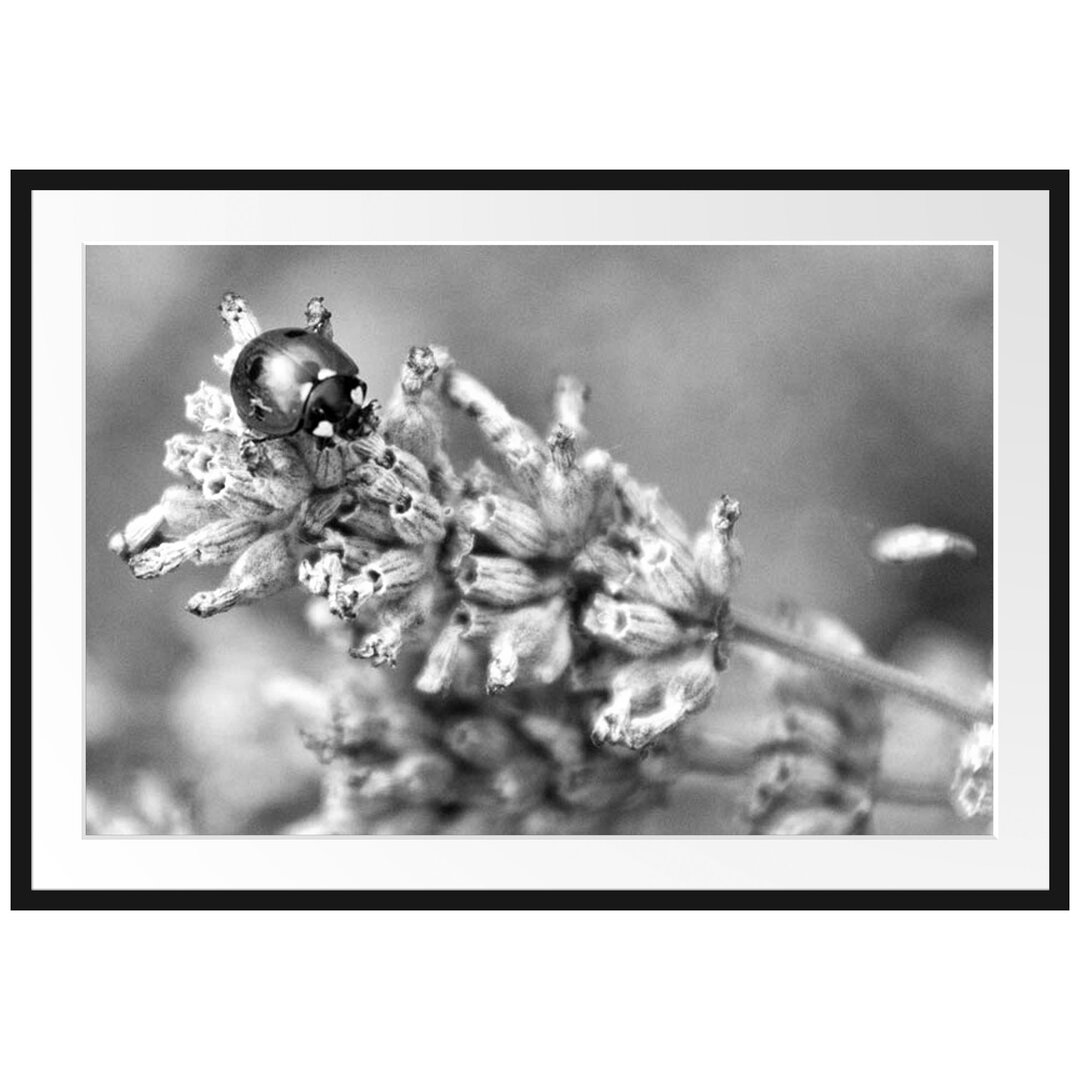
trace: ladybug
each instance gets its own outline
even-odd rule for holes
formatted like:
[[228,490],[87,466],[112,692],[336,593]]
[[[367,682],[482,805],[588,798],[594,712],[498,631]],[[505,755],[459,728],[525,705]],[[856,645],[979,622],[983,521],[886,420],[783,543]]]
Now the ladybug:
[[303,431],[325,439],[336,434],[349,439],[373,429],[377,422],[373,415],[376,402],[366,402],[367,387],[355,363],[342,349],[326,337],[306,329],[284,328],[266,331],[245,344],[232,370],[230,389],[237,412],[247,427],[269,439],[287,436]]

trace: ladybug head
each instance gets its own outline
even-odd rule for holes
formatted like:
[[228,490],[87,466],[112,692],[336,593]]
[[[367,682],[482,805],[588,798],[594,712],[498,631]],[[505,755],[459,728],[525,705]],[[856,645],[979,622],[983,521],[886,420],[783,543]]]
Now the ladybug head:
[[366,384],[356,376],[337,374],[322,379],[313,386],[304,406],[303,430],[316,436],[329,438],[333,433],[346,438],[356,437],[375,427],[374,402],[366,402]]

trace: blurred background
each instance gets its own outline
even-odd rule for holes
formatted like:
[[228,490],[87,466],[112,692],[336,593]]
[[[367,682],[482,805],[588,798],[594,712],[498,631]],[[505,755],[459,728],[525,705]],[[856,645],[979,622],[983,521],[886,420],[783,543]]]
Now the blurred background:
[[[187,568],[156,582],[137,582],[106,546],[111,533],[155,502],[169,478],[160,466],[165,438],[185,428],[182,399],[203,381],[225,383],[211,357],[231,344],[215,308],[226,289],[245,295],[264,327],[303,324],[303,306],[313,294],[326,297],[338,341],[359,364],[373,396],[388,399],[410,345],[439,342],[523,419],[544,426],[555,375],[574,372],[590,385],[589,436],[662,493],[695,529],[720,493],[737,496],[744,512],[737,530],[746,552],[739,602],[764,608],[786,599],[831,611],[849,623],[875,651],[967,691],[980,689],[991,671],[993,594],[993,252],[989,246],[215,247],[94,246],[86,251],[87,593],[87,784],[98,810],[137,828],[148,804],[169,818],[171,796],[196,802],[202,832],[271,832],[315,808],[319,767],[297,738],[294,715],[256,698],[253,688],[290,669],[319,678],[338,661],[306,630],[299,591],[203,622],[182,610],[190,594],[218,583],[224,568]],[[866,548],[877,529],[911,522],[955,530],[975,540],[979,559],[900,567],[873,563]],[[653,822],[654,831],[724,831],[732,810],[723,786],[694,781]],[[931,770],[949,742],[934,717],[894,718],[897,734],[886,741],[885,764],[901,773]],[[884,805],[876,817],[881,832],[965,831],[946,810]],[[467,421],[451,426],[451,453],[464,464],[482,449]],[[699,722],[721,724],[722,699]]]

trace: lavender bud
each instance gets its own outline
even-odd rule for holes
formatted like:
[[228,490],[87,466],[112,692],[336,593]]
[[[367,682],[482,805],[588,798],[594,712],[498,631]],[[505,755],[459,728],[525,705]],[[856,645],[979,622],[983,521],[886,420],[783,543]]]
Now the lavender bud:
[[604,589],[608,594],[617,597],[622,596],[636,577],[637,545],[620,532],[614,532],[591,540],[573,561],[572,567],[575,573],[600,578]]
[[476,499],[484,495],[495,494],[512,497],[516,497],[516,489],[503,476],[496,472],[481,460],[477,458],[461,477],[463,493],[470,498]]
[[355,658],[370,660],[375,668],[384,664],[395,666],[407,632],[425,621],[433,605],[435,586],[430,582],[423,582],[398,602],[384,606],[379,614],[379,628],[363,638],[359,645],[349,649],[349,654]]
[[516,607],[550,594],[559,584],[546,581],[528,566],[514,558],[495,556],[468,556],[461,560],[456,577],[457,582],[463,596],[470,601],[500,607]]
[[179,541],[159,545],[132,556],[128,564],[133,574],[140,579],[154,578],[170,572],[187,562],[203,565],[223,564],[234,558],[262,532],[260,523],[247,519],[224,518],[212,522]]
[[215,452],[215,446],[208,440],[186,433],[182,433],[171,437],[165,443],[165,455],[162,466],[175,476],[183,480],[192,479],[202,483],[207,464]]
[[579,463],[582,470],[594,483],[601,479],[614,490],[616,473],[617,468],[609,452],[601,448],[593,447],[581,456]]
[[[379,804],[361,789],[370,776],[370,766],[359,768],[345,757],[329,761],[324,776],[323,806],[316,825],[318,831],[338,835],[365,831],[367,817]],[[386,796],[379,808],[383,813],[391,808],[393,802]]]
[[418,492],[405,493],[390,509],[390,521],[396,532],[405,543],[416,545],[441,541],[445,535],[447,511],[434,497]]
[[426,694],[438,694],[446,691],[452,683],[454,671],[461,648],[461,640],[466,627],[462,622],[451,620],[444,627],[429,650],[425,664],[415,682],[416,690]]
[[[391,768],[387,765],[377,765],[369,761],[361,762],[351,760],[347,763],[348,771],[339,799],[354,822],[347,831],[365,832],[373,818],[391,811],[400,806],[402,799]],[[340,766],[338,762],[333,762],[330,767]],[[327,801],[331,798],[328,792]]]
[[345,574],[341,556],[337,553],[327,552],[314,561],[304,561],[299,565],[298,575],[299,583],[315,596],[326,596],[334,594],[344,578]]
[[227,373],[231,372],[232,365],[242,346],[260,334],[262,329],[244,299],[237,294],[230,291],[225,293],[219,305],[219,312],[233,340],[235,353],[228,362],[228,366],[223,362],[226,358],[215,358]]
[[205,499],[199,490],[187,486],[173,485],[165,489],[161,498],[160,507],[164,515],[163,534],[169,538],[178,538],[190,534],[208,524],[219,515],[219,509]]
[[346,513],[339,516],[335,523],[337,528],[360,537],[381,542],[397,541],[398,535],[391,521],[388,506],[363,500]]
[[353,618],[361,604],[374,597],[383,602],[396,600],[414,588],[431,569],[430,559],[419,553],[403,549],[394,549],[386,552],[365,566],[361,573],[345,580],[338,586],[334,600],[343,618]]
[[185,415],[187,420],[201,427],[203,433],[216,432],[226,432],[237,436],[245,429],[237,413],[231,396],[215,386],[202,381],[196,393],[185,396]]
[[851,835],[865,832],[869,824],[872,807],[869,798],[863,798],[846,806],[814,806],[783,810],[769,820],[767,829],[759,828],[754,832],[767,831],[769,835]]
[[592,722],[591,737],[594,744],[624,742],[631,718],[633,705],[633,695],[629,688],[623,688],[613,688],[608,701],[597,713]]
[[489,641],[503,624],[507,614],[503,609],[498,609],[462,601],[451,614],[450,622],[463,626],[463,638],[467,641]]
[[978,723],[973,726],[961,745],[959,762],[950,787],[950,796],[953,806],[961,817],[968,819],[978,816],[991,816],[993,812],[994,780],[994,738],[993,725]]
[[508,555],[527,560],[545,554],[549,546],[549,537],[543,521],[538,513],[526,503],[496,494],[492,494],[462,505],[461,511],[463,519],[470,528],[488,539]]
[[447,729],[445,737],[446,745],[455,755],[474,767],[485,769],[499,768],[522,750],[521,741],[517,739],[504,721],[500,719],[475,716],[455,722]]
[[576,440],[573,430],[558,423],[553,429],[547,440],[547,444],[551,459],[551,465],[546,471],[549,485],[555,478],[569,476],[577,467],[577,459]]
[[275,532],[262,537],[249,544],[230,569],[222,586],[215,590],[197,594],[188,601],[187,609],[202,618],[217,614],[239,604],[247,604],[278,592],[295,584],[297,580],[297,565],[291,542],[285,533]]
[[436,401],[432,400],[431,392],[440,370],[439,359],[434,349],[425,347],[413,347],[403,368],[399,394],[390,403],[383,426],[387,439],[414,455],[429,468],[446,456],[442,449],[443,427]]
[[724,597],[731,589],[741,568],[742,554],[741,546],[732,534],[734,525],[740,515],[739,502],[725,495],[713,506],[706,529],[698,536],[694,546],[694,559],[699,580],[708,592],[715,597]]
[[966,559],[974,559],[977,555],[976,545],[969,537],[945,530],[912,524],[883,530],[875,536],[870,546],[870,554],[879,562],[899,564],[909,564],[925,562],[947,555],[953,555]]
[[249,479],[227,473],[221,486],[204,484],[203,490],[211,504],[219,514],[232,518],[246,518],[258,521],[265,530],[284,526],[292,516],[308,490],[309,486],[293,491],[273,490],[270,484],[264,482],[257,485]]
[[400,502],[409,492],[400,479],[392,473],[372,463],[367,463],[358,470],[356,479],[357,483],[365,489],[365,493],[372,501],[388,506],[392,506]]
[[360,644],[350,647],[348,651],[353,658],[369,660],[373,667],[387,666],[394,667],[403,644],[404,636],[402,624],[396,621],[387,621],[375,632],[365,635]]
[[320,551],[340,554],[344,569],[350,573],[355,573],[382,555],[387,545],[382,542],[374,541],[367,538],[348,535],[329,528],[324,530],[323,537],[319,544]]
[[675,612],[696,613],[701,605],[697,579],[692,558],[684,546],[664,538],[645,535],[640,540],[641,553],[636,563],[636,577],[625,587],[628,598],[650,601]]
[[586,404],[589,399],[589,389],[582,381],[573,376],[563,375],[557,379],[553,400],[554,427],[563,427],[575,437],[581,439],[586,433],[583,422]]
[[239,455],[246,465],[249,471],[256,475],[286,480],[296,487],[311,487],[311,479],[309,469],[303,453],[289,439],[266,439],[249,444],[255,459],[246,458],[244,449],[240,448]]
[[334,699],[333,751],[342,750],[350,754],[365,750],[375,750],[383,754],[398,754],[430,746],[439,736],[439,725],[430,717],[421,711],[399,703],[387,703],[364,694],[342,688]]
[[551,774],[549,767],[540,758],[520,756],[496,769],[489,778],[489,785],[498,800],[518,811],[525,810],[542,800]]
[[559,596],[548,603],[523,607],[507,613],[497,620],[497,626],[492,636],[486,686],[488,693],[498,693],[517,683],[524,685],[541,685],[553,682],[560,676],[569,663],[572,651],[568,610],[564,600]]
[[846,761],[850,739],[848,732],[838,716],[827,710],[797,702],[793,702],[769,718],[765,727],[766,739],[778,746],[786,746],[802,752],[811,753],[836,761]]
[[588,810],[601,810],[630,796],[638,784],[637,770],[629,764],[606,757],[591,759],[587,764],[562,770],[555,776],[555,786],[560,798],[572,807]]
[[590,451],[580,459],[580,469],[591,490],[590,502],[592,509],[587,528],[591,536],[606,527],[617,517],[617,505],[614,486],[613,463],[609,455],[601,451]]
[[421,805],[439,802],[449,792],[455,777],[455,767],[448,757],[431,750],[406,753],[392,766],[391,777],[395,796],[411,805]]
[[306,328],[311,332],[324,337],[328,340],[333,340],[333,330],[331,324],[332,312],[325,306],[324,297],[312,297],[305,308]]
[[306,455],[314,486],[317,490],[331,490],[341,487],[345,480],[346,466],[343,449],[338,445],[321,446],[319,440],[310,440]]
[[668,613],[657,607],[649,604],[619,602],[603,594],[596,594],[582,615],[582,626],[587,633],[634,656],[655,656],[688,641],[687,632]]
[[447,535],[441,549],[439,562],[440,568],[444,573],[452,578],[456,577],[463,561],[472,552],[475,542],[475,534],[458,519],[451,517],[448,521]]
[[392,450],[380,430],[370,430],[357,437],[349,440],[343,451],[346,462],[346,473],[349,479],[354,479],[358,470],[366,464],[372,463],[382,468],[389,468],[391,461],[386,457]]
[[444,391],[450,401],[476,420],[478,426],[494,451],[506,465],[510,472],[530,486],[536,482],[547,460],[537,436],[527,425],[513,417],[499,400],[479,381],[457,369],[448,372],[444,384]]
[[316,539],[340,513],[350,497],[346,491],[340,489],[335,491],[316,493],[310,496],[301,503],[296,519],[297,527],[302,535]]
[[552,555],[563,556],[581,547],[587,526],[595,509],[595,490],[593,482],[577,467],[574,449],[574,439],[566,428],[557,428],[549,440],[551,462],[545,466],[534,493],[542,517],[552,538]]
[[754,771],[754,784],[748,813],[751,820],[761,819],[781,801],[791,804],[817,803],[834,798],[841,791],[842,783],[836,768],[830,761],[815,755],[786,752],[773,754],[761,762]]
[[[594,719],[592,733],[594,741],[619,743],[636,750],[641,749],[708,704],[716,685],[716,672],[709,648],[678,654],[677,658],[660,661],[637,660],[627,665],[613,678],[611,698]],[[659,699],[659,708],[647,712]]]
[[126,559],[141,552],[158,539],[165,521],[165,508],[159,504],[130,520],[122,531],[115,534],[109,539],[109,549]]
[[379,460],[380,464],[391,471],[402,483],[405,487],[424,494],[429,494],[431,488],[429,475],[426,468],[419,458],[405,450],[395,447],[387,447]]
[[520,728],[529,739],[540,747],[556,762],[565,766],[580,764],[584,759],[586,750],[584,734],[576,723],[553,715],[537,713],[530,713],[521,719]]

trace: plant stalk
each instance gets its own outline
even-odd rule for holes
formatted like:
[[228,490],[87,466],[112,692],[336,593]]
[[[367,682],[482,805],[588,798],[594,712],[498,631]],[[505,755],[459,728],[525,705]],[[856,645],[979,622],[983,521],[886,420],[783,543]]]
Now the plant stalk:
[[935,710],[965,729],[978,722],[992,722],[992,710],[990,706],[963,701],[926,682],[922,677],[869,656],[859,656],[840,653],[791,632],[758,613],[733,606],[731,610],[735,642],[761,647],[800,663],[882,692],[895,694]]

